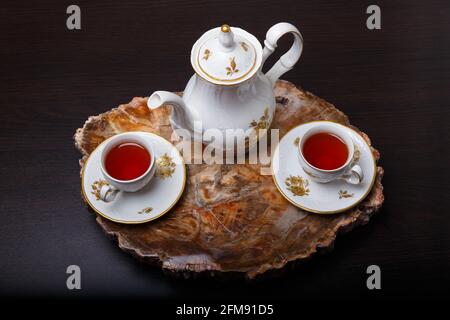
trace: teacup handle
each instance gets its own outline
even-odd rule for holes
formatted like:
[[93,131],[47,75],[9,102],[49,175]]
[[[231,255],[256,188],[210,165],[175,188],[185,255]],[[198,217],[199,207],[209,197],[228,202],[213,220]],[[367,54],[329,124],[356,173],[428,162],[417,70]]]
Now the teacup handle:
[[363,181],[364,177],[363,171],[359,165],[354,165],[354,166],[350,168],[348,172],[344,174],[341,178],[342,179],[351,184],[359,184]]
[[289,23],[281,22],[273,26],[268,30],[264,44],[265,46],[263,50],[262,63],[263,65],[266,60],[275,50],[277,46],[277,40],[287,33],[292,33],[294,36],[294,42],[290,49],[283,55],[279,59],[266,74],[273,86],[280,76],[286,72],[292,69],[299,59],[302,53],[303,47],[303,39],[301,33],[296,27]]
[[99,195],[101,200],[105,202],[113,202],[117,194],[120,190],[110,185],[103,185],[100,189]]

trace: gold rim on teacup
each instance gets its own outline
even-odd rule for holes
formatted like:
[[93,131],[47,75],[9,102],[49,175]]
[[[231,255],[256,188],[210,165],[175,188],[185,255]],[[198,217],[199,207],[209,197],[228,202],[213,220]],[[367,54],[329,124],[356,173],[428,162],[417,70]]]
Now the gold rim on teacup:
[[[352,161],[355,153],[354,142],[351,136],[342,128],[334,126],[328,123],[316,123],[313,127],[308,130],[300,139],[298,146],[300,164],[307,175],[313,180],[320,183],[327,183],[339,179],[344,180],[351,184],[360,184],[364,178],[363,172],[360,166],[356,164],[353,165]],[[313,135],[320,133],[329,133],[334,135],[341,139],[347,147],[348,155],[346,162],[338,168],[332,169],[321,169],[311,164],[303,155],[303,147],[306,140]]]

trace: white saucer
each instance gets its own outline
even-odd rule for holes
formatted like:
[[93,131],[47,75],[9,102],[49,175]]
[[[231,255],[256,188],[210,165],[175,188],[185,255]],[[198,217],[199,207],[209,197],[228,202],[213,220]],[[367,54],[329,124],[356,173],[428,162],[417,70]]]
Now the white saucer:
[[[301,125],[292,129],[282,138],[273,155],[272,162],[272,172],[274,181],[278,189],[284,197],[294,205],[304,210],[315,213],[324,214],[338,213],[349,209],[356,205],[364,199],[370,191],[375,180],[376,174],[376,162],[369,146],[361,136],[356,132],[349,128],[339,124],[331,122],[334,126],[344,127],[351,135],[354,141],[355,147],[355,156],[354,160],[362,168],[364,175],[364,179],[362,183],[358,185],[352,185],[341,180],[337,180],[325,184],[312,181],[308,175],[303,171],[298,158],[298,139],[319,120]],[[292,188],[292,183],[297,183],[302,180],[295,178],[303,178],[305,183],[299,192]],[[358,154],[357,150],[359,150],[359,159],[356,159]],[[294,180],[289,178],[294,176]],[[278,166],[278,170],[274,169]]]
[[107,140],[102,143],[91,153],[84,166],[82,172],[82,190],[84,197],[93,210],[105,218],[119,223],[132,224],[144,223],[159,218],[171,209],[177,202],[181,196],[184,190],[186,181],[186,170],[184,161],[178,150],[168,141],[161,137],[155,134],[141,132],[140,135],[150,140],[156,159],[157,166],[155,175],[148,185],[137,192],[119,192],[114,201],[107,203],[97,199],[96,187],[100,181],[104,181],[100,166],[100,156]]

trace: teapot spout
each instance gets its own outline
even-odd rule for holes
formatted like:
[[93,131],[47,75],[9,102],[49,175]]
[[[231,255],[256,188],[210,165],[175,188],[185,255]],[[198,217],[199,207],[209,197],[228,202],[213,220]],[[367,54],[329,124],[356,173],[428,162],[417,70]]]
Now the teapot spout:
[[171,92],[165,91],[155,91],[148,99],[147,104],[150,110],[156,109],[163,105],[172,105],[173,109],[171,117],[171,122],[174,129],[184,129],[192,132],[192,126],[190,118],[188,114],[188,110],[185,103],[182,98],[175,94]]

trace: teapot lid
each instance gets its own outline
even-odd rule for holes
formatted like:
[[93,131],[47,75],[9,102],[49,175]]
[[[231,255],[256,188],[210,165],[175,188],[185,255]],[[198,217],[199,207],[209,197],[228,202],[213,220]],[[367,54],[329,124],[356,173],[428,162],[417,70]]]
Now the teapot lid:
[[225,24],[220,27],[212,29],[205,33],[194,45],[191,52],[191,63],[196,73],[203,78],[211,83],[223,85],[234,85],[242,82],[252,77],[257,71],[261,64],[262,56],[262,49],[260,43],[254,36],[239,28],[229,26]]

